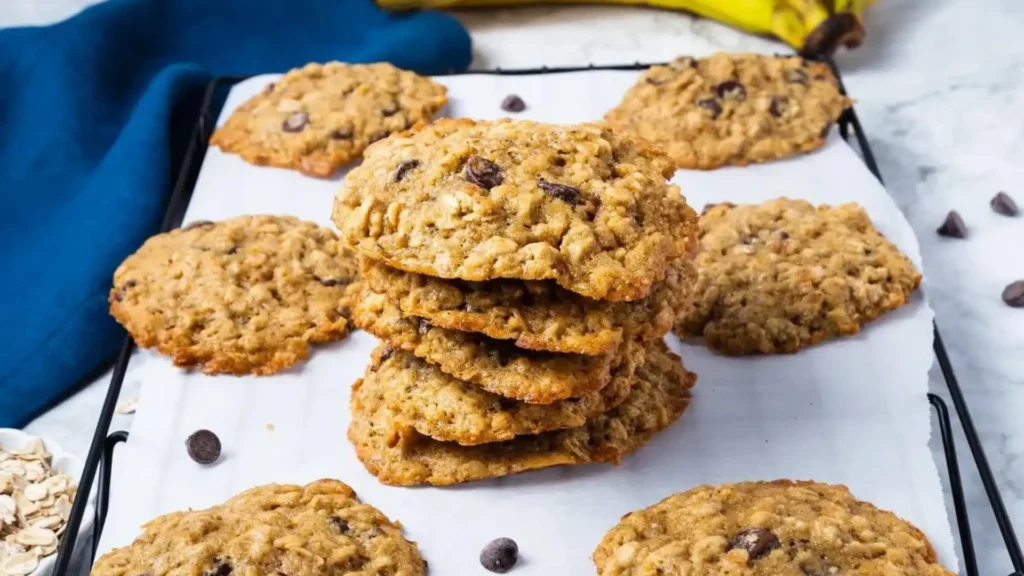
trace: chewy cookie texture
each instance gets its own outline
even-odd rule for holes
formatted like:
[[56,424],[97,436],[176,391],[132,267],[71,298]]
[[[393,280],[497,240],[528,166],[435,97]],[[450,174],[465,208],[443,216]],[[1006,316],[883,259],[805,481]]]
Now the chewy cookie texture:
[[519,436],[509,441],[470,446],[433,440],[418,433],[397,413],[387,406],[378,380],[372,378],[361,380],[353,386],[351,402],[352,416],[348,434],[359,458],[370,472],[387,485],[445,485],[497,477],[552,466],[591,463],[616,463],[648,442],[657,433],[675,422],[687,407],[696,376],[684,369],[679,358],[659,341],[648,345],[645,364],[639,368],[631,391],[622,404],[607,413],[588,419],[583,426],[528,436]]
[[939,564],[934,550],[922,532],[896,515],[855,499],[846,487],[812,482],[777,481],[701,486],[672,496],[648,508],[627,514],[603,539],[592,556],[599,576],[648,576],[658,574],[718,574],[828,576],[855,574],[866,576],[953,576]]
[[359,501],[351,488],[336,480],[321,480],[304,486],[286,485],[267,485],[242,492],[222,504],[208,509],[173,513],[158,517],[145,525],[142,534],[129,546],[113,550],[100,558],[91,570],[91,576],[137,576],[143,574],[160,574],[166,576],[227,576],[231,574],[277,574],[293,576],[332,574],[355,576],[424,576],[428,569],[416,546],[403,537],[401,525],[391,521],[375,508]]
[[337,340],[348,334],[351,301],[358,287],[358,268],[354,256],[344,248],[330,230],[287,216],[244,216],[220,222],[196,221],[183,228],[152,237],[116,269],[109,297],[110,312],[143,348],[155,347],[182,367],[197,367],[208,373],[273,374],[309,356],[309,344]]
[[447,102],[446,87],[426,78],[385,63],[354,65],[333,62],[326,64],[310,64],[292,71],[238,108],[211,138],[211,143],[227,152],[238,154],[249,163],[295,169],[313,176],[326,177],[352,159],[358,157],[369,144],[421,122],[429,121]]
[[554,280],[563,288],[592,298],[616,301],[643,299],[666,274],[668,263],[695,251],[695,216],[676,187],[665,182],[675,171],[668,160],[643,141],[619,134],[603,124],[559,126],[526,121],[503,120],[494,122],[445,119],[394,136],[367,149],[363,163],[348,174],[334,202],[333,219],[345,241],[360,254],[398,269],[442,278],[478,281],[499,279]]
[[779,159],[814,150],[823,145],[833,124],[852,102],[839,92],[838,82],[827,65],[793,56],[719,53],[706,58],[680,57],[666,66],[655,66],[648,70],[626,94],[618,106],[606,114],[605,119],[615,127],[643,137],[659,145],[679,168],[713,169],[727,164],[742,165]]
[[506,341],[495,340],[479,334],[439,328],[422,319],[403,316],[397,306],[381,295],[366,290],[354,308],[353,318],[357,326],[383,340],[396,349],[407,351],[436,365],[444,372],[473,383],[490,392],[530,403],[548,403],[582,395],[602,389],[611,380],[611,370],[621,359],[620,352],[594,357],[577,354],[561,354],[521,349]]
[[729,355],[791,353],[833,337],[858,333],[862,325],[906,304],[922,278],[910,260],[874,228],[864,209],[855,204],[814,206],[806,201],[780,198],[757,205],[720,204],[708,208],[699,220],[701,249],[696,261],[700,272],[691,310],[676,327],[680,336],[703,336],[708,347]]
[[395,303],[404,315],[422,318],[434,325],[449,329],[482,333],[492,338],[512,341],[519,348],[591,355],[613,353],[625,339],[636,337],[646,341],[662,337],[690,303],[692,287],[696,279],[696,269],[688,259],[678,259],[669,266],[665,280],[655,285],[648,297],[634,302],[609,302],[590,299],[559,287],[552,281],[497,280],[486,282],[447,280],[400,270],[363,258],[361,271],[368,287]]
[[611,381],[601,390],[548,404],[529,404],[488,392],[477,386],[448,375],[439,368],[409,353],[395,350],[385,343],[375,350],[372,363],[367,370],[363,380],[373,380],[368,386],[379,392],[379,399],[388,409],[410,425],[419,433],[437,440],[454,442],[463,445],[475,445],[509,440],[515,437],[580,426],[588,419],[607,412],[622,403],[631,391],[637,367],[645,362],[644,346],[631,343],[620,364],[612,371]]

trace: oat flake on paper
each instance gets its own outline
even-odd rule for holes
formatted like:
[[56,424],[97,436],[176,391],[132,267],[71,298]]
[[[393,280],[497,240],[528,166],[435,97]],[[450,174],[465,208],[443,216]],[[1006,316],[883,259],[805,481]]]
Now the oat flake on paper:
[[20,450],[0,448],[0,576],[22,576],[32,573],[37,567],[40,559],[55,553],[61,535],[64,531],[76,490],[73,480],[68,476],[51,470],[51,457],[41,440],[36,439]]

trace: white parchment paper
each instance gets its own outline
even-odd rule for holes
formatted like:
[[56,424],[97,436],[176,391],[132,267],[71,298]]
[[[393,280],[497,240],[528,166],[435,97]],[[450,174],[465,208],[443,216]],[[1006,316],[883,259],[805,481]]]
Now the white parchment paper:
[[[948,569],[958,567],[936,466],[929,451],[930,415],[927,400],[927,372],[931,364],[932,312],[921,292],[908,305],[867,327],[860,335],[820,345],[795,355],[739,359],[722,357],[669,337],[670,344],[699,377],[692,404],[681,420],[620,466],[596,465],[548,470],[448,489],[384,487],[363,469],[346,439],[349,385],[362,374],[376,340],[361,331],[339,343],[317,349],[309,362],[275,377],[212,377],[175,368],[164,358],[151,357],[144,372],[141,398],[128,443],[116,452],[109,514],[99,547],[100,553],[131,543],[143,522],[168,511],[214,505],[245,488],[271,482],[304,483],[322,477],[338,478],[353,486],[362,498],[404,524],[409,538],[418,542],[435,576],[487,574],[478,563],[478,551],[492,538],[507,536],[518,541],[522,557],[516,575],[594,575],[590,554],[603,535],[624,513],[701,484],[776,478],[811,479],[848,485],[855,495],[912,521],[928,535]],[[785,162],[704,172],[681,171],[674,177],[695,209],[713,201],[755,202],[783,195],[824,203],[860,202],[878,227],[920,266],[918,243],[898,208],[848,145],[835,134],[821,152]],[[599,119],[636,78],[636,72],[590,72],[539,76],[468,75],[439,79],[450,87],[449,116],[503,117],[498,103],[509,93],[521,95],[529,108],[518,116],[558,123]],[[293,214],[328,226],[333,195],[342,177],[320,181],[289,171],[251,166],[213,148],[207,153],[185,221],[261,213]],[[188,459],[183,440],[199,427],[214,430],[224,443],[224,456],[212,467],[201,467]],[[233,89],[220,121],[273,78],[261,76]]]

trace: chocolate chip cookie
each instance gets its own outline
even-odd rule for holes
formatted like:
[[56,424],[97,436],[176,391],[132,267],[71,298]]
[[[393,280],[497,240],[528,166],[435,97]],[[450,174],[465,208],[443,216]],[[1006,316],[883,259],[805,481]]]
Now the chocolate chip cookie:
[[292,70],[234,111],[225,123],[211,137],[210,143],[227,152],[238,154],[249,163],[295,169],[312,176],[326,177],[351,159],[359,156],[368,145],[393,133],[431,119],[447,102],[446,87],[414,73],[398,69],[387,63],[353,65],[334,62],[321,65],[314,63]]
[[102,556],[92,568],[91,576],[137,576],[145,574],[159,574],[163,576],[223,576],[249,574],[276,574],[294,576],[333,574],[352,576],[424,576],[428,569],[416,545],[403,538],[401,524],[391,521],[375,508],[360,502],[350,487],[336,480],[320,480],[304,486],[288,485],[267,485],[248,490],[213,508],[166,514],[148,522],[143,528],[143,533],[129,546],[116,549]]
[[616,133],[603,124],[559,126],[526,121],[502,120],[494,122],[442,119],[428,126],[405,132],[367,150],[363,164],[349,173],[334,202],[333,219],[347,242],[361,254],[399,269],[443,278],[479,281],[507,278],[526,280],[554,280],[565,289],[593,298],[617,301],[642,299],[666,274],[668,263],[696,249],[695,216],[676,187],[665,182],[674,172],[670,162],[642,140]]
[[155,347],[180,366],[200,368],[207,373],[272,374],[308,357],[310,344],[342,339],[350,330],[348,315],[359,268],[353,254],[342,246],[332,231],[288,216],[244,216],[220,222],[199,221],[174,231],[152,237],[116,269],[109,297],[110,312],[143,348]]
[[720,53],[703,59],[679,57],[668,65],[651,67],[625,95],[622,102],[604,116],[611,125],[648,139],[662,147],[680,168],[712,169],[728,164],[741,165],[769,161],[815,150],[823,145],[832,126],[852,102],[840,93],[837,80],[827,65],[793,56]]
[[910,260],[874,228],[864,209],[855,204],[813,206],[806,201],[780,198],[757,205],[720,204],[709,208],[700,218],[701,250],[696,262],[700,273],[691,309],[676,327],[680,336],[703,336],[708,347],[729,355],[792,353],[832,337],[857,333],[864,324],[907,303],[912,292],[919,286],[922,277]]
[[361,271],[367,285],[397,305],[404,315],[424,318],[433,325],[449,329],[482,333],[494,339],[512,340],[517,347],[533,350],[598,355],[614,352],[626,338],[636,337],[646,341],[662,337],[689,305],[697,270],[689,259],[681,258],[669,265],[665,280],[655,285],[648,296],[635,302],[609,302],[590,299],[566,290],[549,281],[496,280],[487,282],[446,280],[400,270],[363,258]]
[[600,462],[617,463],[647,443],[656,434],[676,421],[688,405],[696,376],[684,369],[679,358],[660,341],[648,345],[645,364],[638,368],[632,390],[621,405],[605,414],[593,417],[580,427],[528,436],[520,436],[505,442],[468,446],[434,440],[418,433],[383,402],[375,380],[361,380],[353,386],[351,403],[352,415],[348,435],[360,460],[382,483],[394,485],[446,485],[502,476],[546,467]]
[[600,415],[621,404],[632,389],[636,367],[644,362],[645,347],[630,342],[620,364],[613,370],[610,383],[602,389],[576,398],[557,401],[551,404],[527,404],[488,392],[475,385],[454,378],[437,367],[406,352],[394,350],[384,343],[378,347],[364,377],[365,386],[376,390],[388,410],[419,433],[432,438],[468,446],[509,440],[518,436],[581,426],[590,418]]
[[700,487],[672,496],[648,508],[627,514],[603,539],[592,556],[599,576],[643,576],[657,574],[706,574],[828,576],[855,574],[867,576],[953,576],[938,563],[935,552],[922,531],[895,515],[855,499],[845,486],[783,480],[771,482],[751,482]]
[[560,400],[578,397],[604,388],[611,379],[611,370],[621,359],[620,351],[600,356],[552,353],[526,350],[515,346],[508,341],[495,340],[479,334],[445,329],[433,325],[426,320],[403,316],[397,306],[382,295],[366,290],[354,308],[353,319],[355,325],[383,340],[395,349],[407,351],[438,366],[443,371],[459,379],[473,383],[491,393],[530,403],[547,404]]

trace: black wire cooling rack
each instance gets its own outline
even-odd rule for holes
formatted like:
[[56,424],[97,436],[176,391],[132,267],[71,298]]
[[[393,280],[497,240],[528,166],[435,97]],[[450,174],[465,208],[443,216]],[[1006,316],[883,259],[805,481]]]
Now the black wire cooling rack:
[[[54,576],[66,576],[78,538],[89,495],[97,472],[99,476],[93,546],[89,557],[93,560],[109,507],[110,495],[110,478],[115,446],[129,438],[126,431],[108,432],[134,346],[132,339],[126,336],[115,363],[111,380],[95,431],[66,529],[59,546],[54,571]],[[948,388],[951,400],[1004,542],[1013,570],[1010,576],[1024,576],[1024,556],[986,456],[962,391],[937,327],[933,325],[935,355]],[[162,232],[179,226],[189,203],[219,110],[228,89],[247,77],[221,77],[212,81],[206,88],[200,113],[193,128],[192,136],[163,219]],[[956,522],[962,549],[963,573],[967,576],[979,576],[976,555],[948,404],[939,396],[929,393],[928,400],[934,409],[942,442]],[[603,70],[641,71],[657,64],[636,62],[631,64],[549,68],[450,71],[447,75],[478,74],[509,75],[531,75]],[[854,110],[850,107],[838,121],[841,136],[858,149],[868,169],[882,182],[881,175],[865,134]],[[842,81],[834,64],[830,62],[843,90]]]

